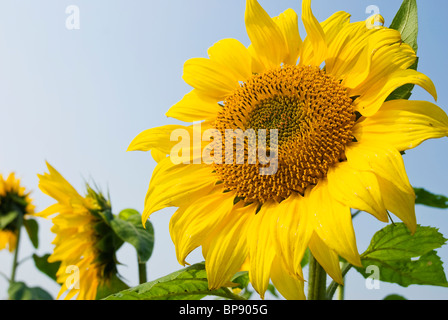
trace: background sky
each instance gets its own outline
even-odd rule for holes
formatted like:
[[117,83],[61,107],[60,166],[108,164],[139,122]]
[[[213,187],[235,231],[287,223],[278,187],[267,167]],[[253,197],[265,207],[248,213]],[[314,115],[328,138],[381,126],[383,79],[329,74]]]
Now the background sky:
[[[235,38],[248,45],[244,21],[245,0],[157,0],[98,0],[94,1],[80,0],[0,0],[0,173],[6,175],[13,170],[32,195],[38,212],[55,201],[39,191],[37,174],[46,172],[45,160],[49,162],[83,195],[85,182],[95,182],[104,191],[110,193],[114,213],[130,207],[142,211],[146,192],[155,163],[149,153],[126,152],[127,146],[136,135],[146,129],[176,122],[165,117],[165,112],[191,89],[181,78],[184,61],[194,57],[205,57],[208,48],[223,38]],[[448,6],[448,2],[440,0],[418,0],[420,26],[418,55],[420,59],[419,69],[433,80],[439,92],[438,105],[448,112],[448,85],[445,80],[447,43],[444,23]],[[410,182],[417,187],[423,187],[435,193],[448,195],[446,162],[448,157],[448,138],[426,142],[416,149],[407,152],[404,158]],[[448,289],[426,286],[411,286],[407,288],[381,282],[380,289],[366,289],[365,280],[353,269],[347,276],[346,299],[381,299],[392,293],[398,293],[409,299],[448,299]],[[25,259],[17,271],[17,280],[32,286],[40,286],[55,296],[60,286],[35,269],[32,259],[26,259],[34,253],[41,255],[53,251],[51,222],[39,218],[39,248],[35,250],[26,236],[20,244],[19,259]],[[152,280],[180,269],[168,231],[169,220],[175,208],[153,213],[151,220],[155,229],[155,246],[152,258],[148,261],[148,279]],[[313,11],[320,22],[339,9],[352,13],[352,21],[365,20],[370,14],[365,12],[368,5],[377,5],[389,26],[402,0],[313,0]],[[364,212],[355,219],[354,224],[360,253],[366,249],[373,234],[386,225]],[[120,273],[131,287],[138,284],[137,259],[132,246],[125,244],[118,253]],[[418,224],[440,228],[441,233],[448,237],[448,211],[416,206]],[[290,7],[300,14],[300,0],[260,0],[261,4],[273,17]],[[66,7],[76,4],[80,11],[80,30],[66,29]],[[4,249],[0,254],[0,272],[10,276],[13,255]],[[412,99],[433,101],[428,94],[417,88]],[[7,281],[0,276],[0,299],[7,298]],[[203,261],[199,249],[186,260],[192,263]],[[448,250],[446,246],[438,250],[446,268],[448,261]],[[302,39],[305,35],[304,28],[300,26]]]

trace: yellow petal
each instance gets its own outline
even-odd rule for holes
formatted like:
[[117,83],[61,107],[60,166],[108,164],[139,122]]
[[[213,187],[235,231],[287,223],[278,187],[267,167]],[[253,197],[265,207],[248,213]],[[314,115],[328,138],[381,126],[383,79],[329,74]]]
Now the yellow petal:
[[340,11],[335,13],[327,19],[325,21],[321,22],[321,25],[325,33],[327,44],[327,46],[330,46],[331,44],[343,27],[350,23],[350,16],[352,16],[348,13],[343,11]]
[[[378,82],[382,82],[388,77],[398,70],[406,70],[415,63],[417,57],[413,49],[408,45],[401,42],[397,42],[377,48],[372,56],[371,67],[368,77],[353,90],[354,94],[360,95],[364,93]],[[392,32],[391,36],[394,36]]]
[[179,129],[186,130],[191,133],[191,128],[181,125],[164,125],[166,126],[157,127],[145,130],[136,136],[133,140],[128,147],[127,151],[148,151],[152,149],[155,149],[166,154],[170,154],[173,146],[179,142],[177,141],[170,141],[170,136],[173,131]]
[[247,0],[246,4],[245,21],[247,33],[252,44],[253,49],[261,64],[268,69],[278,67],[283,61],[288,54],[288,49],[283,35],[279,27],[270,17],[267,13],[256,0]]
[[354,169],[348,162],[343,162],[329,169],[327,175],[329,191],[335,199],[342,203],[346,204],[351,208],[371,213],[381,221],[388,222],[387,211],[384,205],[381,192],[376,175],[373,172]]
[[229,215],[233,208],[233,200],[235,196],[234,192],[223,193],[222,188],[217,188],[209,194],[204,195],[190,205],[179,208],[170,220],[170,234],[175,245],[177,258],[180,264],[185,265],[186,263],[185,259],[191,251],[199,246],[204,245],[207,237],[213,229],[219,225],[219,223]]
[[329,248],[321,238],[314,232],[309,245],[310,251],[313,256],[324,269],[329,276],[335,281],[340,284],[343,284],[343,279],[342,274],[339,263],[339,257],[337,253],[333,250]]
[[284,37],[286,45],[288,49],[288,54],[284,61],[285,64],[296,65],[299,57],[302,45],[302,40],[299,33],[298,21],[298,17],[295,11],[291,9],[287,9],[286,11],[281,14],[277,17],[273,18],[274,22],[278,25]]
[[208,54],[211,60],[215,61],[228,68],[233,74],[235,79],[239,81],[245,81],[252,76],[251,57],[250,53],[247,49],[242,43],[235,39],[224,39],[214,44],[208,51]]
[[316,187],[311,190],[308,189],[305,195],[309,202],[309,213],[314,225],[314,230],[318,236],[322,239],[326,246],[332,249],[352,264],[354,265],[361,266],[360,259],[356,244],[356,239],[352,223],[350,207],[335,200],[328,190],[328,184],[327,180],[321,180]]
[[209,235],[203,246],[203,255],[204,253],[208,281],[210,290],[219,288],[229,282],[231,277],[238,271],[246,260],[248,254],[247,245],[247,229],[250,223],[250,219],[255,217],[256,205],[254,204],[246,207],[237,204],[232,208],[231,213],[227,215],[219,225],[215,222],[214,232],[210,232],[210,228],[207,228]]
[[386,208],[401,220],[408,227],[412,234],[416,231],[417,226],[415,210],[415,196],[414,192],[406,192],[401,189],[397,187],[397,185],[379,176],[378,180],[380,185],[381,192],[385,195],[383,197]]
[[361,170],[370,170],[376,174],[386,209],[392,212],[404,222],[413,233],[416,228],[415,207],[415,194],[407,176],[401,154],[394,148],[386,144],[378,144],[378,142],[358,143],[355,146],[349,146],[346,151],[347,158],[350,165]]
[[191,122],[203,120],[215,120],[220,108],[218,100],[205,95],[201,95],[197,90],[193,89],[193,90],[184,96],[183,99],[171,107],[166,114],[167,117],[171,117],[185,122]]
[[79,203],[88,206],[88,205],[84,199],[73,187],[62,175],[47,162],[47,167],[50,173],[44,173],[44,175],[38,175],[39,179],[39,187],[42,192],[52,197],[61,203],[66,204]]
[[291,195],[289,198],[278,204],[278,219],[274,229],[273,230],[273,236],[276,240],[275,243],[278,247],[277,251],[285,267],[291,274],[303,279],[303,276],[301,272],[301,263],[310,238],[312,233],[312,228],[309,227],[310,221],[306,206],[307,202],[301,195]]
[[216,182],[216,180],[212,173],[212,169],[209,166],[196,164],[184,165],[182,164],[174,165],[169,157],[161,161],[156,167],[153,173],[145,201],[145,208],[141,218],[144,225],[151,214],[154,212],[169,206],[179,206],[185,202],[207,193],[211,190]]
[[320,66],[327,57],[327,52],[328,50],[326,40],[325,33],[322,27],[317,20],[313,14],[311,8],[311,0],[302,0],[302,20],[307,33],[307,39],[309,39],[309,44],[307,41],[307,45],[311,46],[313,54],[307,57],[302,56],[300,63],[302,65]]
[[283,297],[288,300],[304,300],[306,299],[304,291],[304,281],[296,277],[290,275],[283,263],[281,258],[277,255],[274,260],[272,265],[271,272],[271,277],[273,284]]
[[[385,80],[377,83],[371,87],[358,98],[354,102],[357,111],[361,113],[364,116],[368,117],[374,115],[379,109],[389,95],[396,89],[406,84],[413,84],[418,85],[427,91],[437,100],[437,94],[436,89],[431,79],[422,73],[411,69],[399,70],[393,73]],[[351,92],[352,95],[357,95],[356,89]]]
[[401,43],[401,34],[396,30],[385,28],[369,30],[366,35],[367,37],[365,41],[361,42],[360,47],[360,56],[352,62],[347,71],[344,72],[344,78],[343,85],[348,88],[355,88],[367,78],[371,71],[372,57],[377,51],[383,47],[388,47],[395,43]]
[[448,116],[440,107],[426,101],[398,100],[386,101],[374,116],[367,118],[354,128],[354,134],[357,140],[361,142],[367,141],[390,144],[398,150],[402,151],[414,148],[421,144],[424,140],[448,136]]
[[184,67],[183,80],[194,88],[202,95],[208,96],[217,100],[218,101],[222,101],[235,90],[239,88],[239,82],[234,76],[231,70],[217,62],[206,58],[194,58],[185,62]]
[[263,299],[269,283],[272,263],[276,254],[276,247],[273,239],[271,235],[271,231],[278,218],[277,204],[273,202],[266,202],[252,220],[251,224],[248,230],[248,239],[250,266],[249,276],[251,284],[261,297]]
[[409,182],[402,157],[399,151],[389,145],[376,142],[368,141],[370,142],[356,143],[347,146],[346,152],[347,160],[352,167],[361,170],[373,171],[376,175],[385,179],[396,185],[400,190],[413,194],[413,188]]

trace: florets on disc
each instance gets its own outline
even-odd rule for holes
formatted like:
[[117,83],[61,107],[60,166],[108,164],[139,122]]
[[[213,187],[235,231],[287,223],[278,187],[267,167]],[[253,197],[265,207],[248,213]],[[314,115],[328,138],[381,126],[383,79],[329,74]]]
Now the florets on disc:
[[[267,147],[272,143],[278,143],[278,168],[274,175],[260,175],[259,168],[264,165],[258,162],[254,164],[246,162],[242,164],[225,162],[214,164],[216,173],[227,189],[237,191],[237,196],[248,202],[256,201],[263,203],[269,200],[282,201],[295,192],[303,194],[308,186],[316,185],[319,179],[325,177],[330,167],[336,163],[345,159],[345,145],[353,140],[352,131],[356,118],[354,107],[346,89],[332,77],[317,67],[297,66],[284,66],[252,77],[233,94],[227,97],[215,123],[216,128],[224,135],[226,129],[243,130],[253,129],[255,133],[260,129],[267,129]],[[269,129],[278,129],[277,139],[270,141]]]

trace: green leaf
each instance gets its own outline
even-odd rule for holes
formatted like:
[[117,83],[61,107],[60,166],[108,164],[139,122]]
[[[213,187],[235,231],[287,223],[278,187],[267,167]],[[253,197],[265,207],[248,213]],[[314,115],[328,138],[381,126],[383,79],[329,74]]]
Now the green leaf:
[[8,290],[9,299],[12,300],[53,300],[52,296],[46,291],[39,287],[28,287],[25,283],[21,282],[16,282],[11,284]]
[[400,295],[395,294],[391,294],[387,296],[382,300],[407,300],[407,299]]
[[436,195],[422,188],[414,188],[415,193],[416,195],[416,199],[415,203],[431,207],[446,209],[448,208],[448,197],[441,195]]
[[[393,20],[389,28],[396,30],[400,32],[402,37],[402,41],[410,45],[417,53],[418,46],[417,42],[418,34],[418,13],[416,0],[404,0],[401,6]],[[415,86],[414,84],[406,84],[392,92],[390,96],[385,101],[400,99],[409,99]],[[417,71],[418,63],[418,57],[415,63],[409,68]]]
[[121,211],[119,215],[110,220],[110,226],[118,237],[122,240],[129,243],[135,247],[140,262],[145,263],[151,257],[154,245],[154,230],[152,225],[149,220],[146,223],[146,228],[144,228],[141,222],[141,216],[139,212],[132,209],[127,209],[122,211]]
[[56,274],[60,266],[61,262],[54,262],[52,263],[48,262],[48,257],[49,259],[50,254],[45,254],[45,255],[41,257],[35,254],[32,255],[36,268],[43,273],[55,281],[56,281]]
[[362,255],[363,258],[368,259],[375,259],[383,261],[393,260],[408,259],[420,256],[434,249],[440,248],[446,241],[442,234],[435,228],[418,226],[414,235],[412,235],[406,226],[402,222],[394,225],[392,224],[385,227],[374,235],[368,248]]
[[3,229],[14,220],[18,216],[19,212],[15,210],[11,211],[6,214],[2,215],[0,215],[0,230]]
[[180,270],[158,279],[112,295],[105,298],[105,300],[198,300],[208,295],[234,299],[244,299],[232,293],[226,286],[215,290],[208,290],[208,283],[205,268],[205,263],[199,263]]
[[371,259],[362,259],[363,268],[355,267],[367,279],[370,275],[365,272],[366,268],[374,266],[378,267],[380,277],[380,281],[395,283],[405,287],[416,284],[421,285],[428,285],[448,287],[448,283],[443,268],[442,261],[437,255],[436,251],[432,251],[422,256],[417,260],[396,260],[382,261]]
[[38,239],[38,231],[39,229],[37,221],[33,219],[24,219],[23,223],[26,230],[28,234],[30,240],[35,248],[37,249],[39,244]]
[[401,33],[403,42],[407,43],[409,45],[417,52],[418,47],[417,43],[418,33],[418,11],[417,4],[416,0],[404,0],[402,4],[392,22],[389,28],[397,30]]
[[372,276],[365,270],[373,270],[368,268],[377,267],[381,281],[395,283],[405,287],[414,284],[427,285],[448,286],[441,259],[437,255],[435,249],[439,248],[447,241],[435,228],[418,226],[415,234],[411,234],[404,224],[389,225],[375,234],[367,250],[361,255],[361,259],[363,267],[354,267],[366,278]]

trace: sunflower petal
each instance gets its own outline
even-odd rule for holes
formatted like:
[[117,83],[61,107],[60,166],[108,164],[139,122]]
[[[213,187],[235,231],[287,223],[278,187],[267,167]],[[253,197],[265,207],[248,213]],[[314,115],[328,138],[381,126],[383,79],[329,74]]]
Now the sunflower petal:
[[381,221],[386,222],[388,221],[387,212],[383,202],[382,196],[377,178],[375,174],[369,171],[364,171],[355,169],[347,162],[343,162],[330,169],[327,175],[328,181],[328,187],[331,194],[340,202],[346,204],[351,208],[371,213]]
[[386,209],[392,212],[404,222],[413,233],[416,228],[415,207],[415,194],[407,176],[401,154],[394,148],[389,145],[370,142],[368,143],[358,143],[356,147],[348,147],[346,151],[347,159],[351,166],[355,167],[361,170],[370,170],[376,174]]
[[247,0],[246,4],[245,21],[247,33],[251,41],[253,49],[262,65],[266,68],[271,68],[278,67],[284,60],[288,53],[288,49],[284,37],[280,28],[271,18],[256,0]]
[[184,96],[183,99],[174,105],[167,111],[166,116],[170,117],[186,122],[191,122],[203,120],[215,120],[220,108],[217,99],[211,98],[205,95],[201,95],[197,90],[193,89],[193,90]]
[[234,76],[232,71],[218,62],[205,58],[192,58],[185,62],[184,67],[183,80],[197,90],[200,94],[211,97],[218,101],[221,101],[235,90],[239,88],[239,82]]
[[[436,101],[437,99],[437,94],[435,86],[431,79],[422,73],[411,69],[399,70],[391,74],[386,81],[377,82],[374,86],[370,87],[367,91],[361,94],[354,102],[357,111],[361,113],[364,116],[368,117],[374,115],[379,109],[389,95],[396,89],[406,84],[414,84],[420,86],[433,96]],[[356,89],[351,92],[352,95],[357,95]]]
[[208,51],[208,54],[211,60],[215,61],[228,68],[234,75],[235,79],[241,81],[245,81],[252,76],[251,67],[251,56],[248,50],[242,43],[235,39],[224,39],[214,44]]
[[148,191],[145,200],[145,207],[142,216],[142,221],[144,225],[151,214],[154,212],[170,206],[179,206],[184,202],[207,193],[212,189],[216,182],[212,174],[209,166],[195,164],[185,165],[181,164],[177,165],[173,164],[170,158],[166,158],[157,165],[153,173]]
[[321,238],[314,232],[311,238],[309,246],[312,255],[319,263],[330,277],[339,284],[343,284],[343,279],[342,274],[339,263],[339,257],[337,253],[333,250],[329,248]]
[[233,200],[235,196],[234,192],[223,193],[222,188],[217,188],[212,192],[201,197],[194,202],[187,206],[181,206],[172,217],[170,221],[170,233],[176,249],[176,255],[180,264],[185,265],[186,263],[185,259],[191,251],[199,246],[204,245],[205,240],[215,227],[219,225],[222,220],[226,218],[233,208]]
[[304,281],[296,277],[290,275],[283,263],[281,258],[277,255],[274,259],[271,269],[271,279],[275,287],[285,299],[290,300],[305,300],[306,298],[304,291]]
[[288,56],[284,59],[284,63],[291,65],[296,65],[297,61],[299,57],[302,45],[302,40],[299,33],[298,21],[298,17],[295,11],[291,9],[287,9],[286,11],[281,14],[277,17],[273,18],[274,22],[277,24],[284,36],[285,40],[288,50]]
[[354,134],[358,141],[362,142],[367,141],[390,144],[398,150],[402,151],[414,148],[421,144],[424,140],[448,136],[448,116],[441,108],[427,101],[397,100],[386,101],[374,116],[367,118],[354,128]]
[[253,218],[250,226],[248,230],[248,238],[247,238],[249,249],[250,268],[249,275],[250,281],[254,288],[263,299],[269,283],[272,263],[276,253],[276,248],[271,233],[271,229],[278,217],[277,209],[278,210],[276,203],[267,202],[263,204],[260,211]]
[[317,20],[312,12],[311,7],[311,0],[302,0],[302,20],[306,30],[308,40],[310,41],[306,44],[311,46],[313,54],[307,57],[302,57],[300,64],[303,65],[320,66],[327,56],[327,46],[325,33],[322,27]]
[[354,265],[360,266],[361,264],[359,255],[356,244],[356,239],[352,223],[350,207],[339,202],[330,194],[328,187],[328,182],[325,180],[321,180],[318,185],[311,190],[305,193],[305,198],[308,198],[309,204],[309,213],[313,220],[314,230],[319,237],[328,247],[332,249],[349,262]]
[[216,226],[214,230],[208,237],[203,246],[203,251],[205,259],[208,281],[210,290],[216,289],[228,283],[233,275],[240,270],[241,267],[246,260],[248,253],[246,240],[247,238],[247,228],[250,223],[250,219],[255,216],[256,205],[253,204],[246,207],[237,204],[219,225]]
[[306,249],[312,233],[312,229],[309,226],[309,219],[306,206],[307,202],[301,195],[291,195],[289,198],[278,204],[278,219],[273,232],[273,236],[276,240],[275,242],[278,246],[278,251],[284,265],[291,274],[303,279],[303,276],[301,272],[301,263]]

